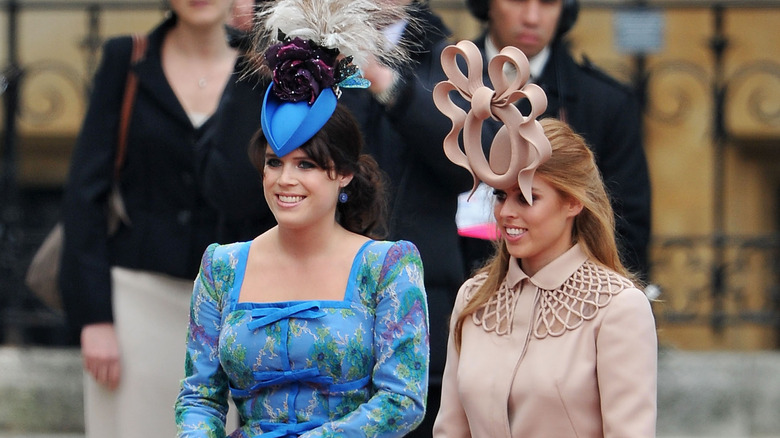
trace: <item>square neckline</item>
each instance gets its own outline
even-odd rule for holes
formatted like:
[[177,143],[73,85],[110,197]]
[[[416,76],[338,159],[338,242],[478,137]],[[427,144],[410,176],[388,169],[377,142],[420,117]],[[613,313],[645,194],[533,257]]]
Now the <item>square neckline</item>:
[[366,249],[372,244],[377,241],[370,239],[361,245],[353,259],[343,297],[341,300],[292,300],[265,302],[251,301],[239,302],[240,293],[246,273],[249,251],[252,241],[247,241],[240,244],[236,266],[234,270],[235,274],[235,279],[229,293],[230,310],[259,308],[268,307],[287,307],[303,303],[319,303],[325,305],[320,307],[347,307],[352,300],[355,288],[357,288],[356,281],[360,266],[362,265],[362,256]]

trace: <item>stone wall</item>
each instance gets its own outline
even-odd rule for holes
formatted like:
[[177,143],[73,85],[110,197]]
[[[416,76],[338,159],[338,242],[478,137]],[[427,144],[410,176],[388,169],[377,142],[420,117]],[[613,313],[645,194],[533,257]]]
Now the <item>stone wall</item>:
[[662,350],[659,356],[658,408],[658,437],[688,436],[693,437],[768,437],[780,438],[780,352],[687,352]]
[[0,355],[0,433],[15,432],[48,432],[67,433],[83,431],[83,409],[82,370],[79,352],[72,348],[29,348],[1,347]]

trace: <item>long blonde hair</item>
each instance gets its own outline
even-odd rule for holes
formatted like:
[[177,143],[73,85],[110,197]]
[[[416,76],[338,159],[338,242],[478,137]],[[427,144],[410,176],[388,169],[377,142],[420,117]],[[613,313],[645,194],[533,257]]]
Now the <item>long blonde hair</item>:
[[[552,147],[552,156],[536,170],[536,177],[543,178],[564,197],[573,198],[582,203],[584,209],[575,217],[572,233],[572,244],[578,243],[590,260],[637,282],[636,278],[623,266],[619,257],[615,234],[615,221],[614,214],[599,171],[595,163],[593,154],[582,137],[574,132],[567,124],[556,119],[548,118],[540,121]],[[484,305],[497,290],[507,274],[510,255],[503,237],[497,242],[495,254],[479,272],[487,275],[486,279],[467,303],[457,319],[454,329],[455,342],[459,350],[461,339],[463,321]]]

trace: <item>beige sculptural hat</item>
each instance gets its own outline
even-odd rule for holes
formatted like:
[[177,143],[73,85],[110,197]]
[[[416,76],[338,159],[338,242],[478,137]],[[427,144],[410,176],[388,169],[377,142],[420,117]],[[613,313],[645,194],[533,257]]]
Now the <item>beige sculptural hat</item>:
[[[547,98],[540,86],[528,82],[530,75],[529,63],[525,55],[516,47],[506,47],[488,63],[488,75],[495,89],[488,88],[482,81],[483,62],[481,53],[472,42],[464,40],[443,50],[441,57],[442,67],[449,80],[438,83],[434,89],[433,96],[437,108],[452,121],[452,128],[444,140],[443,147],[446,155],[450,161],[468,170],[474,178],[473,193],[481,181],[496,189],[507,189],[517,184],[528,203],[532,203],[531,190],[534,171],[551,156],[551,145],[537,119],[547,108]],[[493,139],[489,149],[489,160],[485,155],[482,139],[482,126],[484,121],[491,117],[504,123]],[[450,94],[456,90],[471,106],[468,113],[453,102]],[[523,115],[514,102],[527,98],[531,108],[529,115]],[[508,63],[514,67],[516,74],[511,79],[505,74],[504,65]],[[459,55],[464,59],[467,69],[466,75],[462,72],[457,61]],[[463,131],[463,149],[459,144],[459,137]]]

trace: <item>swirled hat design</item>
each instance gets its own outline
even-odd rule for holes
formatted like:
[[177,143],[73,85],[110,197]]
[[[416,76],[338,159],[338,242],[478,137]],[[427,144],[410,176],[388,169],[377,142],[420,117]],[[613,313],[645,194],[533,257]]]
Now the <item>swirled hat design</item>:
[[[528,83],[530,72],[527,57],[516,47],[506,47],[488,63],[488,75],[495,89],[485,86],[482,80],[483,63],[481,53],[472,42],[464,40],[443,50],[441,57],[442,67],[448,79],[437,84],[433,92],[433,99],[438,109],[452,121],[452,128],[445,138],[443,144],[444,152],[450,161],[468,170],[474,178],[473,194],[480,181],[501,190],[510,188],[517,184],[528,203],[532,203],[531,190],[535,170],[551,156],[551,145],[537,119],[547,108],[547,98],[543,90],[535,84]],[[485,155],[481,137],[483,121],[491,117],[501,121],[503,125],[492,140],[489,151],[489,160]],[[455,90],[472,105],[467,113],[453,102],[450,94]],[[514,103],[520,99],[527,99],[531,107],[529,115],[523,115]],[[503,71],[506,63],[512,64],[517,73],[511,81]],[[466,75],[461,70],[457,61],[459,55],[464,59],[467,69]],[[458,142],[461,130],[463,134],[463,149]]]

